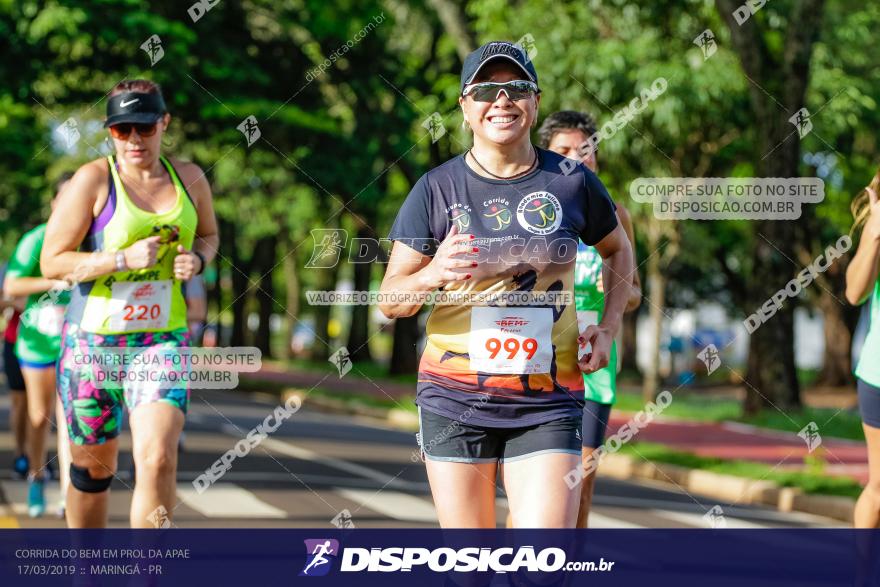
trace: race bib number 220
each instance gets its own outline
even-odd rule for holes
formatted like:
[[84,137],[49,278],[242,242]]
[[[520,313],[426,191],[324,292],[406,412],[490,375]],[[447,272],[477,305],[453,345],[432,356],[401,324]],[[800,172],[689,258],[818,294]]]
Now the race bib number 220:
[[110,328],[119,331],[138,331],[165,328],[168,324],[171,305],[171,292],[172,284],[171,280],[162,280],[158,281],[130,282],[117,282],[112,285],[112,294]]

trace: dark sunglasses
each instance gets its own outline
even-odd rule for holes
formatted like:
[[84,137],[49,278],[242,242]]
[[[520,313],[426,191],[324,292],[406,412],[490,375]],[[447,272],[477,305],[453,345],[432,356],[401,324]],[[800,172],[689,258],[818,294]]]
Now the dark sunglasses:
[[465,87],[462,96],[472,95],[474,101],[483,102],[495,102],[502,91],[506,94],[509,100],[514,101],[524,100],[541,92],[538,87],[534,82],[523,80],[515,80],[503,83],[495,82],[484,82],[472,84]]
[[108,127],[113,138],[123,140],[128,138],[134,129],[140,137],[149,137],[154,135],[157,130],[158,123],[121,123]]

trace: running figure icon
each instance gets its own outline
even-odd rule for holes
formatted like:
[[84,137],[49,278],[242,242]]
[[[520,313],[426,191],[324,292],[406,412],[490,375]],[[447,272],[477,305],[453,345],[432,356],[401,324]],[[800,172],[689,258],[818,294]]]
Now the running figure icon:
[[[309,575],[310,570],[330,562],[326,555],[333,555],[337,554],[338,543],[334,540],[328,539],[322,542],[314,541],[306,541],[314,543],[314,547],[310,553],[311,560],[302,571],[300,575]],[[321,569],[320,575],[326,574],[329,569]]]

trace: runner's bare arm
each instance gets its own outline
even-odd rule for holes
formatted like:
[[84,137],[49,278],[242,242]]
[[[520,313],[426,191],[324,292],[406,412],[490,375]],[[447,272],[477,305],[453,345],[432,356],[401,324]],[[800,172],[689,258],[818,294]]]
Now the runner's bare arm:
[[845,296],[852,305],[861,305],[871,293],[878,276],[878,267],[880,267],[880,199],[872,188],[865,188],[869,195],[870,215],[862,231],[857,250],[846,270],[846,285]]
[[[418,252],[406,245],[399,242],[394,242],[390,258],[379,292],[384,295],[393,292],[422,292],[427,293],[433,290],[420,278],[420,273],[431,261],[431,257]],[[416,301],[409,303],[400,302],[396,303],[381,301],[379,305],[380,310],[388,319],[409,317],[417,313],[423,304]]]
[[421,294],[427,294],[450,283],[468,280],[472,276],[467,270],[476,266],[476,262],[471,258],[462,258],[475,248],[471,243],[473,236],[469,234],[459,234],[454,225],[432,258],[421,253],[400,242],[394,242],[390,258],[380,290],[383,295],[395,293],[406,299],[397,302],[383,300],[379,305],[380,309],[387,318],[409,317],[417,313],[424,303]]
[[23,311],[26,304],[26,298],[19,296],[18,297],[10,295],[4,288],[4,283],[0,281],[0,311],[4,311],[9,308],[11,308],[17,311]]
[[21,298],[9,298],[11,299],[2,298],[0,301],[0,311],[4,311],[9,308],[19,311],[23,310],[23,304],[17,301]]
[[630,295],[631,283],[630,276],[634,269],[631,247],[625,231],[622,225],[619,225],[594,246],[603,259],[603,281],[606,285],[605,290],[605,307],[603,313],[603,318],[599,326],[608,326],[613,334],[619,325],[623,313]]
[[48,222],[40,259],[41,271],[45,277],[52,279],[62,279],[69,282],[86,281],[116,271],[115,253],[110,251],[91,253],[77,252],[94,218],[94,207],[101,191],[106,189],[107,181],[106,160],[100,159],[89,163],[79,168],[64,190],[58,195],[54,209]]
[[192,197],[195,204],[198,217],[198,223],[195,233],[196,238],[193,244],[193,251],[197,252],[203,256],[207,265],[216,257],[219,245],[219,232],[213,205],[212,191],[205,174],[199,166],[193,163],[175,163],[175,167],[179,170],[183,184]]
[[638,271],[638,264],[633,225],[631,216],[627,209],[620,204],[617,204],[617,213],[619,220],[625,231],[632,250],[633,267],[631,292],[626,307],[625,312],[630,312],[636,309],[640,306],[642,294],[640,279]]
[[613,230],[594,246],[603,259],[603,281],[605,285],[605,305],[602,321],[597,325],[589,325],[579,338],[579,345],[584,346],[590,342],[592,350],[579,361],[579,366],[584,373],[592,373],[608,365],[610,355],[611,345],[620,325],[621,319],[630,295],[631,285],[630,275],[634,269],[631,247],[625,231],[619,222]]
[[15,297],[24,297],[34,294],[46,292],[52,289],[65,285],[56,280],[48,279],[44,277],[18,277],[6,276],[3,286],[5,294]]

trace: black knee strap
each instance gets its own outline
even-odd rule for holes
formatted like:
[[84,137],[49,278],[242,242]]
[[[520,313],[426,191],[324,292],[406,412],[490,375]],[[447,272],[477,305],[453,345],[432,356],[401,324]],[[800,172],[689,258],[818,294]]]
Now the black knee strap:
[[113,479],[112,475],[105,478],[94,479],[90,474],[88,468],[77,466],[71,462],[70,467],[70,480],[72,485],[80,491],[88,493],[99,493],[108,490],[111,484]]

